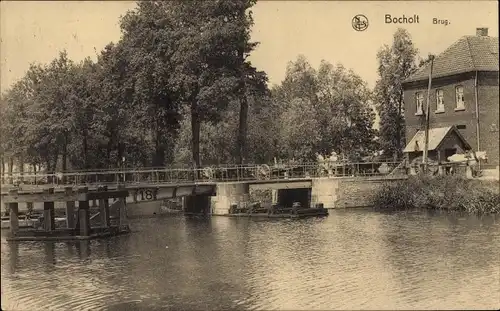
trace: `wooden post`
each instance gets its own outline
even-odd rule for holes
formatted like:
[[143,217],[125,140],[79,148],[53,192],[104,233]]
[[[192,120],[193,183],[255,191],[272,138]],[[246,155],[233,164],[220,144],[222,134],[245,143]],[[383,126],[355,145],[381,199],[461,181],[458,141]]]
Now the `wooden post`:
[[[119,200],[119,202],[117,212],[118,210],[118,226],[119,228],[124,225],[126,224],[127,215],[126,212],[126,199],[125,197],[121,197],[117,199]],[[126,188],[122,185],[117,186],[118,190],[123,190]]]
[[[9,216],[10,226],[10,231],[12,235],[14,235],[18,232],[19,228],[19,221],[18,217],[19,213],[18,208],[18,203],[16,202],[10,202],[12,203],[8,203]],[[17,188],[9,191],[9,196],[17,196],[18,194]]]
[[[75,229],[75,201],[67,201],[66,204],[66,220],[67,228]],[[65,187],[65,191],[66,195],[70,196],[73,192],[73,188],[71,187]]]
[[[54,201],[50,201],[48,202],[44,202],[44,209],[43,213],[44,221],[44,230],[47,231],[51,231],[55,230],[54,209]],[[50,189],[45,189],[44,192],[46,194],[54,194],[54,188],[48,188]]]
[[[99,202],[99,210],[101,222],[101,226],[108,228],[110,226],[109,207],[109,198],[105,198],[107,199],[100,199]],[[107,186],[103,186],[98,188],[99,193],[100,192],[107,192]]]
[[[90,234],[90,228],[89,207],[89,202],[88,200],[79,201],[78,221],[79,225],[79,235],[82,236],[89,236]],[[79,189],[78,193],[87,193],[88,191],[88,187],[86,187]]]

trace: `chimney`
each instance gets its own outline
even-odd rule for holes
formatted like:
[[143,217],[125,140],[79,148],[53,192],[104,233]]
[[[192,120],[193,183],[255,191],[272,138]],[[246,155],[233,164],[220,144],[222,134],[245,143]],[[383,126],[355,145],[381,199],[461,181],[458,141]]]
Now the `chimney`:
[[476,28],[476,36],[488,36],[488,28]]

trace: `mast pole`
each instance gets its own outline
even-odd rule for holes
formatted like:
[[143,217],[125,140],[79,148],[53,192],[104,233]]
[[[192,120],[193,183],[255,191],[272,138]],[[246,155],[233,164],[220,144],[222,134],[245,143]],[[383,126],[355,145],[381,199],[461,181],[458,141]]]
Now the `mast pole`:
[[424,136],[424,140],[423,161],[422,159],[424,173],[427,173],[428,163],[427,159],[428,157],[428,153],[429,133],[429,129],[430,107],[430,95],[432,83],[432,79],[433,67],[434,57],[433,55],[429,55],[431,63],[430,68],[428,84],[427,99],[427,103],[425,115],[425,125]]

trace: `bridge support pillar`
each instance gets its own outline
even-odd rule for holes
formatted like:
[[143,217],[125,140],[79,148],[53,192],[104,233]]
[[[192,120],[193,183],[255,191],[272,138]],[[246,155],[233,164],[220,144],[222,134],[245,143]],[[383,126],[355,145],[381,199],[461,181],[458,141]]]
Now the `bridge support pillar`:
[[274,204],[278,204],[279,200],[278,201],[278,196],[279,190],[277,189],[273,189],[271,190],[272,198],[272,202],[271,202],[274,206]]
[[211,198],[211,207],[213,215],[225,215],[229,213],[229,209],[232,204],[236,204],[240,206],[249,201],[249,183],[244,183],[239,182],[237,183],[218,183],[216,186],[216,195]]
[[312,182],[311,205],[318,203],[323,203],[325,208],[336,208],[336,202],[338,201],[339,191],[339,179],[331,178],[315,178]]
[[[44,209],[43,213],[44,221],[44,230],[47,231],[51,231],[55,230],[55,205],[53,201],[51,202],[44,202]],[[50,188],[45,191],[44,192],[49,195],[54,193],[54,188]]]
[[[110,227],[110,221],[109,212],[110,214],[109,207],[109,199],[100,199],[99,202],[99,206],[100,222],[102,227],[106,227],[106,228]],[[99,187],[99,191],[108,191],[107,186]]]
[[19,228],[19,222],[18,215],[19,217],[18,208],[18,204],[17,202],[13,202],[11,203],[7,203],[8,208],[9,212],[10,230],[11,234],[14,235],[18,232]]
[[[75,228],[75,201],[67,201],[66,204],[66,222],[67,228],[71,228],[71,229]],[[65,187],[65,193],[70,196],[73,192],[73,191],[72,187]]]
[[[90,234],[90,225],[89,206],[89,202],[90,201],[87,200],[83,201],[79,201],[78,220],[77,228],[79,231],[79,235],[82,236],[89,236]],[[88,192],[88,188],[79,189],[79,193],[84,193]]]
[[[118,204],[117,214],[118,218],[118,224],[119,228],[120,228],[127,225],[127,214],[126,199],[123,197],[119,198],[118,199],[119,203]],[[118,190],[124,190],[126,186],[120,185],[118,186]]]

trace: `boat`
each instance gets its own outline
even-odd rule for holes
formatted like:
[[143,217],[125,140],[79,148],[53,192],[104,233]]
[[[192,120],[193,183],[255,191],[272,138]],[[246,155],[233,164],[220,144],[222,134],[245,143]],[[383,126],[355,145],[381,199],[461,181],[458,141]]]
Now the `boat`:
[[300,202],[294,202],[291,207],[282,207],[276,204],[274,204],[269,207],[263,207],[258,203],[249,204],[249,207],[239,207],[234,203],[230,208],[227,216],[234,217],[269,218],[298,218],[317,217],[328,216],[328,210],[323,207],[325,206],[321,203],[316,204],[315,207],[305,207],[301,206]]

